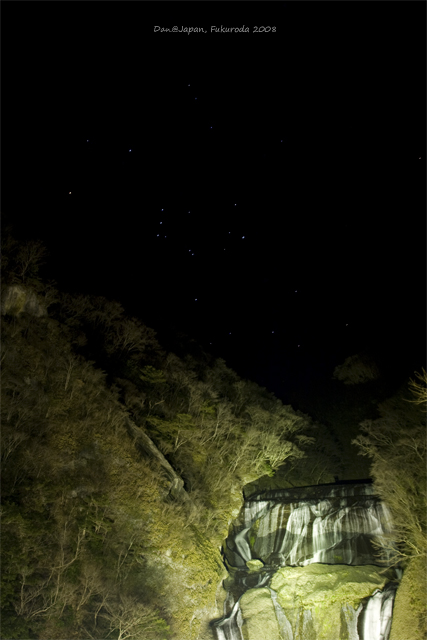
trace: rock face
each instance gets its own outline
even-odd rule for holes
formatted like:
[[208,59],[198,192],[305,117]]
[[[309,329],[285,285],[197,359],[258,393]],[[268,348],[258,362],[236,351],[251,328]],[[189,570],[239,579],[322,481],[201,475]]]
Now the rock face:
[[268,588],[249,589],[241,598],[240,607],[244,623],[244,638],[262,640],[281,640],[281,637],[278,620],[275,614],[275,607]]
[[[273,577],[270,588],[277,593],[277,601],[289,622],[288,629],[292,629],[292,635],[288,634],[289,638],[306,637],[321,640],[330,640],[334,638],[384,638],[389,624],[388,616],[375,614],[385,612],[390,596],[394,594],[394,585],[383,592],[384,588],[394,576],[392,571],[386,575],[380,573],[382,569],[369,565],[361,567],[338,565],[313,564],[303,567],[283,567]],[[362,604],[374,594],[379,594],[370,600],[375,604],[367,609]],[[304,626],[311,626],[311,632],[304,632]],[[378,603],[381,611],[377,611]]]
[[22,313],[27,313],[36,317],[41,317],[47,315],[46,309],[34,291],[21,285],[16,284],[5,287],[2,292],[1,301],[1,315],[18,315]]
[[[357,485],[338,485],[274,491],[253,497],[247,501],[226,542],[224,552],[232,579],[227,583],[228,592],[223,619],[213,625],[219,640],[309,640],[387,640],[390,629],[394,595],[397,587],[396,574],[393,569],[383,570],[389,557],[379,555],[374,543],[392,534],[392,524],[387,507],[374,495],[370,484]],[[261,567],[254,559],[265,564]]]
[[[309,566],[296,568],[286,567],[279,570],[272,578],[270,588],[252,589],[245,592],[240,601],[240,607],[244,623],[242,629],[244,640],[279,639],[277,640],[300,638],[304,640],[318,640],[372,638],[384,638],[388,628],[388,618],[375,615],[378,601],[379,607],[386,608],[390,598],[394,593],[394,589],[383,590],[391,576],[382,575],[379,568],[374,566],[354,567],[350,566],[313,564]],[[374,607],[362,616],[363,602],[374,593],[378,594],[377,598],[373,597]]]

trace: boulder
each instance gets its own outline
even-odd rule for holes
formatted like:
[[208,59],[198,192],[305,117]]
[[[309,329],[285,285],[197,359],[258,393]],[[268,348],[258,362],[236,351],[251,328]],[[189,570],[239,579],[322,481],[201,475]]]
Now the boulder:
[[263,562],[257,559],[247,560],[246,565],[250,572],[255,571],[257,571],[263,568],[264,564]]
[[11,315],[16,316],[22,313],[27,313],[36,317],[40,317],[48,315],[46,309],[34,291],[22,285],[17,284],[5,287],[1,296],[1,315]]
[[303,567],[283,567],[275,573],[270,583],[271,588],[248,589],[241,598],[240,604],[243,620],[242,632],[245,640],[277,640],[300,638],[307,640],[340,640],[344,638],[351,640],[358,638],[358,619],[364,602],[376,592],[382,591],[392,577],[392,573],[381,573],[382,569],[373,565],[359,566],[310,564]]

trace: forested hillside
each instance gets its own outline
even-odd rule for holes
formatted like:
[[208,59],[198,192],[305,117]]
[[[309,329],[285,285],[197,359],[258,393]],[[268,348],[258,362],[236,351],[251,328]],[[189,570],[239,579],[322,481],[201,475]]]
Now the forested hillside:
[[[63,293],[40,276],[45,250],[40,242],[19,243],[6,233],[2,255],[2,441],[2,605],[1,636],[5,638],[64,639],[211,640],[210,621],[221,616],[224,593],[220,584],[227,574],[220,548],[246,494],[267,488],[329,483],[345,472],[339,443],[333,431],[287,406],[262,387],[241,378],[221,360],[183,346],[165,350],[142,318],[130,317],[119,302],[94,296]],[[423,638],[425,623],[426,494],[425,459],[425,374],[412,383],[413,396],[407,390],[379,405],[377,420],[365,420],[354,443],[372,461],[371,474],[376,490],[391,508],[397,531],[396,560],[406,569],[396,602],[392,640],[400,640],[399,631],[410,628],[413,638]]]
[[[298,484],[299,473],[304,484],[333,481],[335,452],[325,450],[327,434],[308,417],[297,412],[254,383],[242,379],[221,360],[176,355],[161,348],[154,332],[139,319],[129,317],[118,302],[96,297],[64,294],[39,276],[45,248],[39,243],[18,244],[8,235],[4,238],[2,285],[2,637],[51,639],[92,638],[178,639],[211,638],[208,622],[219,614],[219,586],[226,573],[219,549],[242,503],[244,485],[263,476],[272,477],[277,469],[288,469],[289,483]],[[323,467],[305,464],[318,448]]]
[[380,404],[378,408],[379,417],[375,420],[366,420],[360,424],[361,433],[354,441],[363,456],[371,458],[371,471],[375,492],[383,499],[390,509],[394,525],[393,539],[382,543],[391,553],[395,564],[399,564],[404,570],[395,605],[390,640],[400,640],[405,637],[414,640],[424,640],[427,636],[427,525],[426,422],[427,376],[425,369],[409,382],[409,388],[402,388],[397,395]]

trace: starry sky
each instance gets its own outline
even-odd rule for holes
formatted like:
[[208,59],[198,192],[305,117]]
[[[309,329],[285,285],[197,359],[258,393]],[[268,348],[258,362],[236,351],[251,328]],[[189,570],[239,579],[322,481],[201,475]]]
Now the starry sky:
[[[305,409],[303,397],[320,391],[336,365],[354,353],[369,352],[387,374],[405,378],[425,363],[425,3],[196,2],[8,3],[3,3],[5,33],[3,143],[4,181],[2,211],[3,223],[12,223],[16,236],[44,239],[49,252],[49,274],[62,290],[97,294],[119,300],[127,310],[157,330],[160,341],[171,344],[179,332],[192,337],[208,352],[224,358],[241,376],[251,378],[297,408]],[[175,26],[204,28],[206,33],[155,32],[154,26],[171,29]],[[211,26],[249,27],[249,33],[211,33]],[[267,29],[254,34],[256,24]]]

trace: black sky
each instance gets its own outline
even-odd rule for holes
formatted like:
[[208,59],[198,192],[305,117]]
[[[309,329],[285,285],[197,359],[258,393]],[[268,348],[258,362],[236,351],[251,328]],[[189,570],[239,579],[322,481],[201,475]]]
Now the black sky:
[[[365,350],[379,361],[385,374],[404,379],[425,363],[425,2],[312,2],[154,3],[119,2],[3,3],[3,8],[3,223],[12,222],[16,237],[43,238],[50,253],[49,274],[62,290],[87,292],[114,298],[167,339],[171,326],[196,338],[206,350],[223,357],[240,375],[252,378],[287,401],[316,391],[346,357]],[[207,34],[155,33],[154,26],[205,27]],[[211,26],[249,26],[250,33],[210,33]],[[275,27],[275,32],[253,33],[255,25]]]

